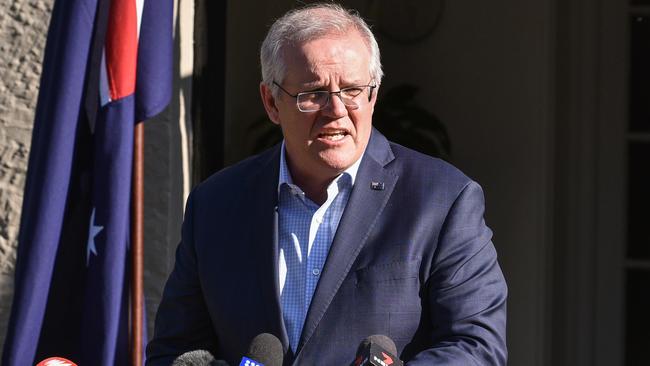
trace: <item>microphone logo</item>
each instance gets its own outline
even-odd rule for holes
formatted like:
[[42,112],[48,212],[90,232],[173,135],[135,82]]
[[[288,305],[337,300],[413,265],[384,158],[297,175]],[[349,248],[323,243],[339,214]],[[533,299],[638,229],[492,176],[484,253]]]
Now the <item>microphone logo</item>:
[[358,366],[362,364],[361,363],[364,361],[364,358],[360,355],[358,356],[357,357],[354,362],[354,366]]
[[253,360],[246,357],[243,357],[239,365],[240,366],[264,366],[264,365],[258,362]]
[[374,361],[378,364],[382,366],[388,366],[392,364],[393,362],[392,358],[382,352],[382,355],[386,357],[384,358],[386,359],[382,360],[375,355],[372,355]]
[[52,357],[44,360],[38,363],[36,366],[76,366],[78,365],[71,361],[61,357]]

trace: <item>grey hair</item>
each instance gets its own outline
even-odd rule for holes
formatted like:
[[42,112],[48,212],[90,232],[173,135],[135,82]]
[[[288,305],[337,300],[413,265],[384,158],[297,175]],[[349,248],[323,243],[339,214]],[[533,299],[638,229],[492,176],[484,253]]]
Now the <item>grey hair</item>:
[[346,9],[336,3],[317,3],[289,11],[272,24],[262,44],[260,52],[260,59],[262,74],[262,82],[271,88],[276,96],[278,91],[274,86],[273,82],[282,82],[286,72],[286,66],[284,62],[282,52],[284,47],[288,45],[304,43],[332,33],[344,35],[351,29],[357,30],[364,40],[370,53],[370,62],[369,66],[371,77],[377,85],[381,83],[383,75],[378,44],[370,28],[356,11]]

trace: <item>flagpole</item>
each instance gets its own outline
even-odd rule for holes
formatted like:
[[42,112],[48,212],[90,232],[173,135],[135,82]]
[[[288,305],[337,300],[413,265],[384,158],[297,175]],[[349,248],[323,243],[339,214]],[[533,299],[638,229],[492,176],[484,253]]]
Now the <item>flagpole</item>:
[[132,224],[131,237],[132,259],[131,304],[131,358],[133,366],[142,366],[143,302],[143,236],[144,164],[144,123],[140,122],[135,125],[134,135],[133,169],[132,192]]

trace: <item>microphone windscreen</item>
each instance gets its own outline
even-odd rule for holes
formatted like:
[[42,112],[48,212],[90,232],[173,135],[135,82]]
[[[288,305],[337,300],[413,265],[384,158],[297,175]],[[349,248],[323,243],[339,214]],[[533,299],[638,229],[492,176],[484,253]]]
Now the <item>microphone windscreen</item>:
[[385,350],[394,355],[397,355],[397,349],[395,344],[392,339],[384,335],[371,335],[365,339],[363,343],[367,342],[376,344],[380,346]]
[[261,363],[265,366],[281,366],[283,362],[283,354],[284,354],[282,345],[279,339],[273,335],[268,333],[263,333],[258,335],[252,340],[248,350],[247,357]]
[[208,351],[204,350],[194,350],[183,354],[177,358],[173,361],[172,366],[230,366],[224,361],[220,360],[216,360],[212,354]]
[[358,347],[355,359],[352,364],[354,366],[366,366],[370,365],[377,366],[385,366],[389,365],[396,366],[403,366],[403,362],[397,357],[397,349],[395,343],[389,337],[382,335],[371,335],[363,340]]

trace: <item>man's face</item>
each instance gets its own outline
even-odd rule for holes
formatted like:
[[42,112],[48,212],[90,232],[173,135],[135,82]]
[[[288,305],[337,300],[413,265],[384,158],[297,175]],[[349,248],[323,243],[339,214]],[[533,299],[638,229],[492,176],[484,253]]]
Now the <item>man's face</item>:
[[[347,108],[337,94],[330,95],[329,103],[324,109],[314,112],[300,112],[296,105],[296,99],[280,91],[277,97],[273,97],[270,89],[265,85],[261,85],[261,91],[265,106],[271,120],[282,128],[291,172],[295,179],[322,179],[333,178],[352,165],[363,153],[368,143],[371,131],[371,121],[375,101],[376,89],[373,95],[372,101],[368,102],[368,89],[363,92],[359,109]],[[286,70],[285,79],[276,81],[291,94],[314,90],[337,91],[346,87],[374,84],[369,71],[370,55],[366,44],[356,30],[343,35],[330,35],[285,49],[284,56]]]

